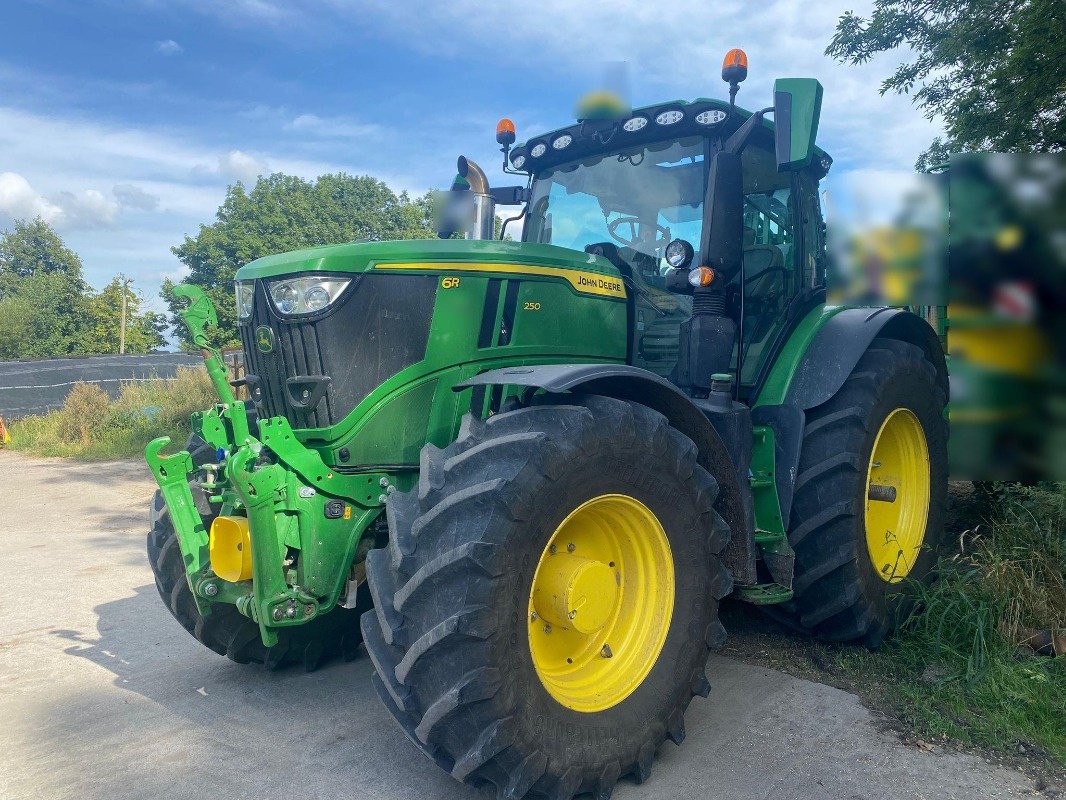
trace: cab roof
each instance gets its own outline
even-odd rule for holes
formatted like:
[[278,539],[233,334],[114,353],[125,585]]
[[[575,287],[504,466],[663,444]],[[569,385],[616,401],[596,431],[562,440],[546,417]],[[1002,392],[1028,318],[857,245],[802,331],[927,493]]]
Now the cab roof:
[[[692,101],[676,100],[637,108],[620,118],[581,121],[532,138],[514,147],[510,154],[511,166],[521,171],[535,173],[588,156],[625,148],[629,145],[642,145],[667,139],[679,139],[694,136],[729,136],[753,113],[738,107],[731,108],[726,101],[707,98],[698,98]],[[815,147],[811,169],[819,179],[828,172],[833,160],[822,148]],[[762,144],[773,146],[773,123],[764,118],[762,122]]]

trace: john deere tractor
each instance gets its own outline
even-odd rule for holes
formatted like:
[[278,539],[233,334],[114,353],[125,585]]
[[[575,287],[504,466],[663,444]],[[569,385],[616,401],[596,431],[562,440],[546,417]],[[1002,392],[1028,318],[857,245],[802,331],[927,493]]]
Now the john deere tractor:
[[[725,60],[731,100],[697,99],[605,113],[603,103],[576,123],[515,146],[514,127],[504,120],[498,131],[506,171],[524,177],[517,187],[491,188],[478,165],[462,158],[441,240],[349,243],[271,256],[244,265],[236,275],[237,314],[246,367],[238,400],[204,334],[215,310],[195,287],[179,287],[191,303],[183,315],[216,383],[221,403],[194,417],[195,433],[186,451],[164,456],[165,438],[150,443],[146,456],[159,484],[147,546],[162,598],[179,622],[206,646],[239,662],[315,664],[331,654],[354,656],[361,641],[372,658],[378,695],[414,745],[460,781],[495,787],[500,798],[608,796],[620,776],[647,779],[657,747],[685,738],[684,713],[694,695],[708,695],[707,658],[726,641],[718,604],[726,597],[761,605],[820,638],[878,644],[908,586],[927,573],[941,534],[946,493],[947,379],[940,341],[924,319],[901,309],[826,307],[824,297],[825,251],[818,188],[832,161],[814,144],[823,88],[813,79],[777,79],[771,107],[751,113],[732,103],[747,60],[736,50]],[[492,239],[496,203],[520,204],[521,232],[516,241]]]

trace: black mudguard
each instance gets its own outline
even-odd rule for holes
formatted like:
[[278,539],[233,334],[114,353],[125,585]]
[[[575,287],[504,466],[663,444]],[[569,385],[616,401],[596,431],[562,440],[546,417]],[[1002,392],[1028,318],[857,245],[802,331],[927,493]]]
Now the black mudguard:
[[853,308],[843,310],[829,319],[811,342],[793,377],[786,398],[786,403],[804,410],[821,405],[837,393],[873,340],[880,335],[909,342],[921,347],[938,370],[938,381],[947,393],[948,387],[946,363],[942,347],[935,331],[924,319],[904,309],[894,308]]
[[924,319],[904,308],[847,308],[829,319],[816,335],[800,362],[788,390],[784,404],[758,406],[753,411],[753,424],[770,426],[775,434],[776,480],[783,521],[788,530],[792,498],[802,443],[805,411],[825,403],[837,393],[875,338],[883,336],[909,342],[922,348],[938,372],[938,383],[948,393],[948,377],[945,357],[938,335]]
[[577,391],[628,400],[645,405],[663,414],[673,426],[693,440],[699,451],[699,463],[718,481],[720,492],[717,508],[732,532],[732,539],[722,555],[737,584],[753,583],[755,579],[755,553],[754,532],[748,521],[744,499],[732,457],[713,425],[683,392],[666,379],[642,368],[621,364],[566,364],[511,367],[488,371],[452,387],[456,392],[476,386],[509,385],[531,387],[555,394]]

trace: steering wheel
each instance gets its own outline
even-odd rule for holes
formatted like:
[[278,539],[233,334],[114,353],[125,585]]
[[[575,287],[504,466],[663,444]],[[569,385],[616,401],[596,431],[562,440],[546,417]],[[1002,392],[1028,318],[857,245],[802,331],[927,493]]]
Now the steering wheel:
[[[609,235],[624,246],[637,249],[637,245],[647,246],[647,240],[640,237],[638,233],[638,226],[642,224],[642,220],[634,216],[621,216],[611,221],[608,226]],[[670,229],[654,223],[656,237],[652,243],[656,251],[670,242]],[[630,237],[626,238],[617,232],[618,228],[623,225],[628,225]]]

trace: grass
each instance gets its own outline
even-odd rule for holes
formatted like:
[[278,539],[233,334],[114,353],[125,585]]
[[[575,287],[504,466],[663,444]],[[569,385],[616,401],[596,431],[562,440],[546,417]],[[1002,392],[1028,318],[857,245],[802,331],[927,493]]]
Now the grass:
[[183,445],[190,432],[189,419],[190,413],[211,407],[217,399],[205,368],[180,368],[174,378],[123,383],[118,397],[113,400],[96,384],[76,383],[61,409],[46,415],[23,418],[10,425],[11,440],[9,448],[38,455],[67,457],[95,461],[142,456],[146,443],[159,436],[166,435]]
[[1037,654],[1024,644],[1037,630],[1066,635],[1066,484],[1046,484],[1032,487],[1000,486],[993,502],[974,512],[973,525],[961,535],[957,555],[941,559],[936,582],[918,588],[918,599],[895,636],[878,654],[851,648],[838,652],[837,658],[843,668],[879,675],[898,695],[900,715],[917,730],[931,737],[944,736],[995,750],[1021,752],[1042,751],[1061,767],[1066,767],[1066,656],[1051,657]]

